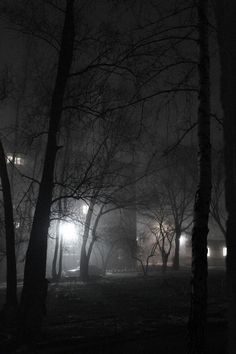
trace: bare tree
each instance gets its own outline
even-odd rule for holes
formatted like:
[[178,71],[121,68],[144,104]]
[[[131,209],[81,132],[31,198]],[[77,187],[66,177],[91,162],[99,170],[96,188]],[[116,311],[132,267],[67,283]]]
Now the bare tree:
[[213,166],[212,189],[212,195],[210,209],[210,213],[213,219],[219,228],[221,232],[224,237],[226,236],[226,212],[224,202],[225,198],[224,185],[224,170],[223,157],[221,153],[220,152],[220,156],[216,157],[213,160]]
[[208,224],[209,213],[211,197],[211,153],[210,130],[210,91],[209,68],[208,28],[208,0],[199,0],[197,4],[199,36],[199,101],[198,118],[198,133],[199,155],[199,180],[197,190],[195,197],[194,208],[192,236],[192,268],[191,291],[191,303],[189,321],[189,343],[188,352],[198,354],[206,352],[206,327],[207,305],[207,276],[208,272],[207,261],[207,246]]
[[227,249],[226,270],[228,293],[228,319],[229,323],[228,332],[228,353],[233,354],[236,349],[236,338],[235,336],[236,328],[236,253],[235,255],[236,245],[236,240],[235,236],[236,228],[236,188],[235,184],[236,178],[236,167],[235,163],[236,149],[236,123],[235,119],[236,105],[234,96],[236,71],[235,61],[236,59],[236,47],[235,43],[236,29],[235,17],[236,5],[235,1],[222,1],[214,0],[217,25],[217,29],[221,69],[221,100],[224,112],[223,124],[224,138],[224,152],[225,174],[225,196],[227,217],[226,226],[226,243]]
[[[52,266],[52,279],[57,282],[61,279],[62,272],[62,268],[63,248],[63,238],[60,232],[61,220],[63,215],[62,210],[62,199],[58,200],[58,216],[56,221],[55,234],[55,245],[53,257]],[[58,271],[57,268],[57,261],[58,263]]]
[[[16,314],[17,302],[17,274],[16,263],[15,240],[15,231],[14,216],[12,198],[12,193],[9,176],[7,168],[7,158],[4,149],[1,137],[0,139],[0,174],[3,199],[4,220],[5,234],[6,245],[7,275],[6,277],[7,279],[6,300],[3,312],[5,312],[5,319],[12,313]],[[3,101],[7,96],[7,84],[6,77],[3,77],[1,85],[0,100]]]
[[[124,245],[124,238],[117,236],[117,230],[112,232],[113,227],[110,224],[110,237],[107,237],[99,227],[105,217],[122,210],[125,214],[127,208],[133,203],[135,203],[134,199],[126,200],[125,201],[117,197],[117,193],[119,189],[115,188],[112,194],[112,190],[111,188],[106,191],[105,189],[100,190],[101,195],[97,195],[97,200],[91,200],[89,204],[84,225],[84,231],[82,241],[80,264],[80,276],[81,280],[86,281],[88,280],[89,272],[89,262],[95,243],[103,261],[103,267],[104,273],[110,257],[115,248],[122,244]],[[105,243],[108,249],[104,254],[104,247]],[[128,245],[128,238],[126,242]],[[109,230],[109,225],[107,225],[107,226]],[[122,229],[121,225],[119,228]]]
[[152,242],[151,243],[150,247],[147,246],[147,242],[145,242],[148,238],[149,244],[150,240],[150,235],[145,232],[143,232],[138,238],[138,243],[136,255],[132,256],[140,263],[144,277],[145,276],[149,275],[148,274],[150,262],[153,257],[157,256],[156,252],[158,244],[157,238]]
[[173,221],[168,202],[165,195],[163,196],[159,194],[158,201],[156,204],[151,207],[146,206],[146,211],[142,210],[140,214],[143,218],[142,225],[143,223],[144,230],[141,234],[145,237],[138,237],[138,241],[144,251],[145,257],[144,257],[146,265],[144,267],[142,258],[138,257],[137,256],[137,260],[141,263],[144,273],[147,273],[150,259],[155,256],[158,257],[158,251],[162,261],[162,270],[163,274],[166,272],[168,260],[172,249],[175,233],[175,229]]
[[4,218],[6,238],[6,247],[7,269],[7,282],[6,305],[5,307],[6,313],[11,309],[16,310],[17,302],[17,276],[16,265],[15,242],[15,230],[13,210],[11,191],[10,183],[8,174],[6,161],[6,157],[3,146],[0,139],[0,174],[2,186],[3,199],[4,207]]
[[161,183],[160,189],[166,196],[166,202],[169,206],[170,216],[173,222],[175,233],[174,239],[175,243],[175,249],[173,261],[173,269],[178,270],[180,266],[179,253],[180,255],[180,238],[182,233],[188,230],[192,222],[191,218],[192,216],[192,207],[194,195],[193,192],[193,186],[194,180],[191,173],[193,168],[192,163],[195,159],[195,153],[187,151],[185,147],[179,146],[167,158],[167,165],[161,178],[160,185]]
[[56,155],[58,150],[57,141],[57,134],[62,113],[63,102],[69,73],[72,61],[74,41],[74,25],[73,0],[68,0],[66,5],[64,25],[62,35],[58,64],[57,72],[51,104],[48,137],[43,170],[37,201],[25,264],[24,282],[21,299],[21,317],[25,334],[40,329],[42,321],[45,311],[47,291],[47,280],[45,279],[46,265],[47,243],[48,232],[53,186],[53,178]]
[[169,258],[172,246],[172,244],[174,237],[174,231],[172,227],[168,224],[166,224],[162,218],[160,220],[158,217],[158,225],[155,226],[151,228],[151,231],[153,235],[155,235],[157,245],[159,249],[160,255],[161,253],[162,263],[162,272],[164,275],[167,269],[168,258]]

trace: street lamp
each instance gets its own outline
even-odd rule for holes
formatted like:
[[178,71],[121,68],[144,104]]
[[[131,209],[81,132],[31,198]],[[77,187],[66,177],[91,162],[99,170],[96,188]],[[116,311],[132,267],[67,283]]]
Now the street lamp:
[[182,234],[180,237],[180,244],[181,248],[183,246],[185,246],[187,239],[185,235],[186,234]]
[[84,204],[82,207],[82,211],[84,215],[86,215],[88,211],[89,207],[87,204]]
[[223,256],[226,257],[227,255],[227,247],[223,247]]
[[60,225],[60,234],[63,238],[64,241],[68,243],[72,243],[76,241],[77,237],[76,227],[74,223],[70,222],[68,222],[63,221]]

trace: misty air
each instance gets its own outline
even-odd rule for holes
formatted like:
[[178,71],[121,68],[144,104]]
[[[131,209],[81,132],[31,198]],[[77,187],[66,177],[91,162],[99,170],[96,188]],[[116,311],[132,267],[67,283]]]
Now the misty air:
[[0,4],[0,353],[131,354],[183,354],[236,354],[236,102],[235,98],[236,76],[236,5],[235,1],[205,0],[98,0],[2,0]]

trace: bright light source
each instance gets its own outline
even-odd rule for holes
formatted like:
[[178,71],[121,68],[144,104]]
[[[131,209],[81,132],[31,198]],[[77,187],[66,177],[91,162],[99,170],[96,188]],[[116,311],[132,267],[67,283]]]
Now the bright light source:
[[180,246],[184,246],[186,242],[187,241],[186,236],[182,235],[180,237]]
[[[14,158],[14,164],[17,165],[23,165],[24,163],[24,159],[22,157],[16,156]],[[12,163],[13,161],[13,154],[7,154],[7,161],[6,159],[7,164]]]
[[223,256],[225,257],[227,254],[227,247],[223,247]]
[[207,247],[207,257],[210,257],[211,255],[211,251],[209,247]]
[[7,163],[13,162],[13,155],[11,154],[7,154]]
[[87,204],[84,204],[82,207],[83,214],[86,215],[88,211],[89,208]]
[[20,227],[20,223],[21,222],[17,221],[13,224],[15,224],[15,228],[18,229]]
[[70,222],[62,222],[60,225],[60,234],[63,238],[65,242],[71,243],[76,241],[77,239],[77,235],[76,228],[75,224],[74,224]]
[[15,159],[14,164],[19,165],[23,165],[24,163],[24,162],[23,158],[19,157],[15,157]]

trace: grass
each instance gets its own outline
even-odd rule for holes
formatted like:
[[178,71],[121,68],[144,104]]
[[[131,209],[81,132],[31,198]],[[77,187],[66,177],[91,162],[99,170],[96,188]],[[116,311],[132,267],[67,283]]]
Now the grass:
[[[179,272],[168,272],[164,278],[161,274],[144,278],[140,276],[132,277],[126,277],[117,275],[98,279],[86,284],[75,282],[66,282],[58,285],[50,283],[48,298],[48,312],[45,320],[43,335],[33,349],[38,353],[123,353],[127,354],[138,353],[153,353],[154,348],[159,354],[166,353],[186,353],[187,333],[187,323],[189,310],[190,288],[190,274],[188,270]],[[225,314],[226,303],[225,298],[225,284],[223,271],[210,271],[209,276],[208,336],[208,352],[223,354],[224,352],[226,323]]]

